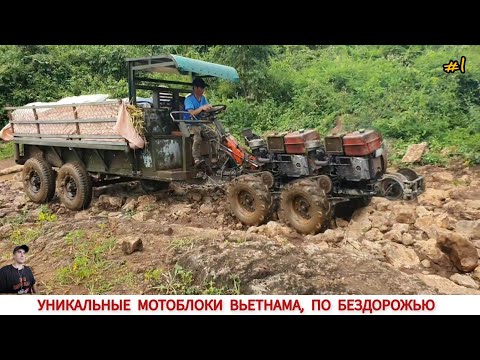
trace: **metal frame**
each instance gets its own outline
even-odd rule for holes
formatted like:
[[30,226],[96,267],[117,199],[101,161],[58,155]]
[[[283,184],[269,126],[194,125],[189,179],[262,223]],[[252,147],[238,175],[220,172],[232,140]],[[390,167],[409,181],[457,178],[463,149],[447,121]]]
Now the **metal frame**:
[[41,105],[36,106],[36,105],[25,106],[17,107],[5,107],[5,110],[29,109],[53,108],[66,107],[72,106],[73,107],[87,106],[98,105],[111,105],[115,102],[111,101],[103,101],[101,102],[95,102],[79,103],[63,104]]
[[[47,146],[53,146],[73,148],[116,150],[128,152],[129,148],[127,141],[121,135],[110,135],[80,134],[80,128],[79,124],[98,123],[114,123],[118,120],[114,117],[104,118],[82,119],[77,119],[77,108],[84,106],[109,105],[117,105],[121,101],[103,101],[101,102],[77,103],[66,104],[36,105],[17,107],[6,107],[12,127],[16,124],[29,125],[36,125],[37,133],[13,133],[14,138],[13,141],[17,144]],[[38,118],[37,109],[54,109],[57,108],[71,108],[74,119],[43,120]],[[42,134],[40,131],[40,125],[51,125],[54,124],[75,124],[75,134]],[[13,120],[12,113],[15,110],[33,110],[34,120],[17,121]],[[100,141],[104,139],[124,140],[118,142]],[[100,139],[98,142],[94,139]]]
[[[157,79],[141,76],[137,76],[138,72],[147,73],[166,73],[182,75],[189,75],[192,79],[196,76],[221,78],[235,82],[239,82],[239,77],[237,71],[232,67],[184,57],[177,55],[166,54],[141,58],[131,58],[127,59],[128,73],[129,99],[132,103],[136,103],[137,89],[142,89],[141,82],[161,84],[180,85],[187,85],[191,88],[191,82],[184,82]],[[183,91],[182,88],[177,90]],[[144,87],[143,89],[150,89]]]
[[127,152],[129,151],[129,147],[127,143],[121,143],[94,141],[91,142],[87,141],[81,141],[75,142],[71,140],[42,139],[15,139],[13,140],[21,140],[16,142],[17,144],[32,145],[55,146],[70,148],[98,149],[107,150],[115,150]]

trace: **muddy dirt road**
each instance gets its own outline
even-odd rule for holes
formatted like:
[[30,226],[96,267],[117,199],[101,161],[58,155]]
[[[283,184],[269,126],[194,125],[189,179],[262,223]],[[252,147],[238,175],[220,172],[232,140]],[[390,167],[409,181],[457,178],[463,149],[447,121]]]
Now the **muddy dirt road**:
[[173,183],[168,190],[146,195],[136,181],[96,189],[91,208],[80,212],[72,212],[63,207],[56,197],[49,206],[33,204],[23,194],[20,173],[0,178],[0,265],[9,264],[13,244],[27,243],[31,248],[27,259],[38,279],[41,292],[50,294],[369,294],[479,294],[480,270],[477,266],[480,246],[480,169],[445,169],[429,166],[415,169],[427,179],[427,191],[414,202],[392,202],[376,197],[368,207],[356,211],[350,219],[335,218],[326,233],[303,237],[276,220],[259,227],[247,227],[239,223],[229,214],[224,189],[218,186],[194,187]]

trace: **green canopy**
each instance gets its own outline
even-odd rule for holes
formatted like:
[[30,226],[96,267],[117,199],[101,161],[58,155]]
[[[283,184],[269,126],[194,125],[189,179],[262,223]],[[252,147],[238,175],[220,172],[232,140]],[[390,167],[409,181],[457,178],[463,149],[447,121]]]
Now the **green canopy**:
[[144,71],[176,74],[196,76],[211,76],[220,78],[235,82],[239,82],[240,80],[237,71],[232,67],[208,62],[175,55],[159,55],[145,58],[127,59],[127,60],[131,65],[131,69],[135,71]]

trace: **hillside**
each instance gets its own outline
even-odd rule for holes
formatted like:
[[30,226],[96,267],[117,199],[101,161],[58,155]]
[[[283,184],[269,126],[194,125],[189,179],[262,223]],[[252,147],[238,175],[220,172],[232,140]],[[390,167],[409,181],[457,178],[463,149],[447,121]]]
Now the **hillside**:
[[[112,97],[127,97],[125,58],[155,54],[172,53],[234,66],[243,80],[238,85],[209,79],[208,98],[212,104],[227,104],[227,110],[220,119],[237,138],[242,129],[249,126],[257,133],[315,128],[323,135],[332,131],[374,128],[382,133],[389,157],[388,170],[394,171],[409,144],[425,142],[428,150],[413,168],[426,179],[426,192],[413,201],[390,201],[376,197],[367,207],[346,213],[336,212],[325,233],[303,236],[286,226],[273,206],[270,222],[257,228],[244,226],[230,214],[225,184],[209,178],[208,186],[173,182],[167,190],[146,194],[137,181],[95,188],[91,205],[84,212],[69,211],[56,197],[47,205],[33,204],[23,192],[21,166],[5,171],[12,166],[13,146],[0,143],[0,267],[10,262],[13,245],[27,244],[32,248],[27,259],[39,281],[40,291],[45,294],[480,294],[480,270],[478,266],[480,242],[480,48],[476,46],[235,46],[156,46],[59,46],[0,46],[0,122],[7,122],[4,105],[21,105],[35,101],[53,101],[71,95],[107,93]],[[463,57],[467,59],[465,72],[446,73],[442,65]]]
[[[238,70],[242,81],[238,86],[222,82],[212,83],[207,95],[212,103],[224,103],[228,105],[225,121],[231,132],[237,134],[245,127],[251,127],[258,132],[280,129],[316,128],[324,135],[340,121],[347,130],[361,127],[378,129],[388,140],[393,160],[398,159],[410,143],[429,142],[429,151],[423,159],[424,164],[444,165],[451,160],[462,161],[467,165],[480,164],[480,46],[293,46],[285,45],[263,46],[256,45],[230,46],[185,45],[91,46],[63,45],[59,46],[23,45],[19,46],[0,46],[0,123],[8,121],[3,107],[7,105],[18,106],[35,101],[54,101],[67,96],[105,92],[113,97],[126,97],[127,91],[125,58],[165,53],[172,53],[233,66]],[[442,66],[452,60],[459,60],[463,56],[467,57],[465,72],[445,73]]]

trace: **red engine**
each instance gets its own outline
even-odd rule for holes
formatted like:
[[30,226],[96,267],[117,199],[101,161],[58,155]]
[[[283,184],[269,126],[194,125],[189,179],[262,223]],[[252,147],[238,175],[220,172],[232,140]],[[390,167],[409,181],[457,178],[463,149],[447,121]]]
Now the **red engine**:
[[373,130],[362,131],[358,131],[346,134],[343,138],[343,148],[346,156],[364,156],[372,153],[376,150],[381,148],[382,144],[382,136]]
[[314,130],[302,130],[298,131],[292,132],[284,136],[285,153],[290,154],[306,154],[307,150],[305,146],[307,141],[315,140],[319,140],[320,136],[318,132]]

